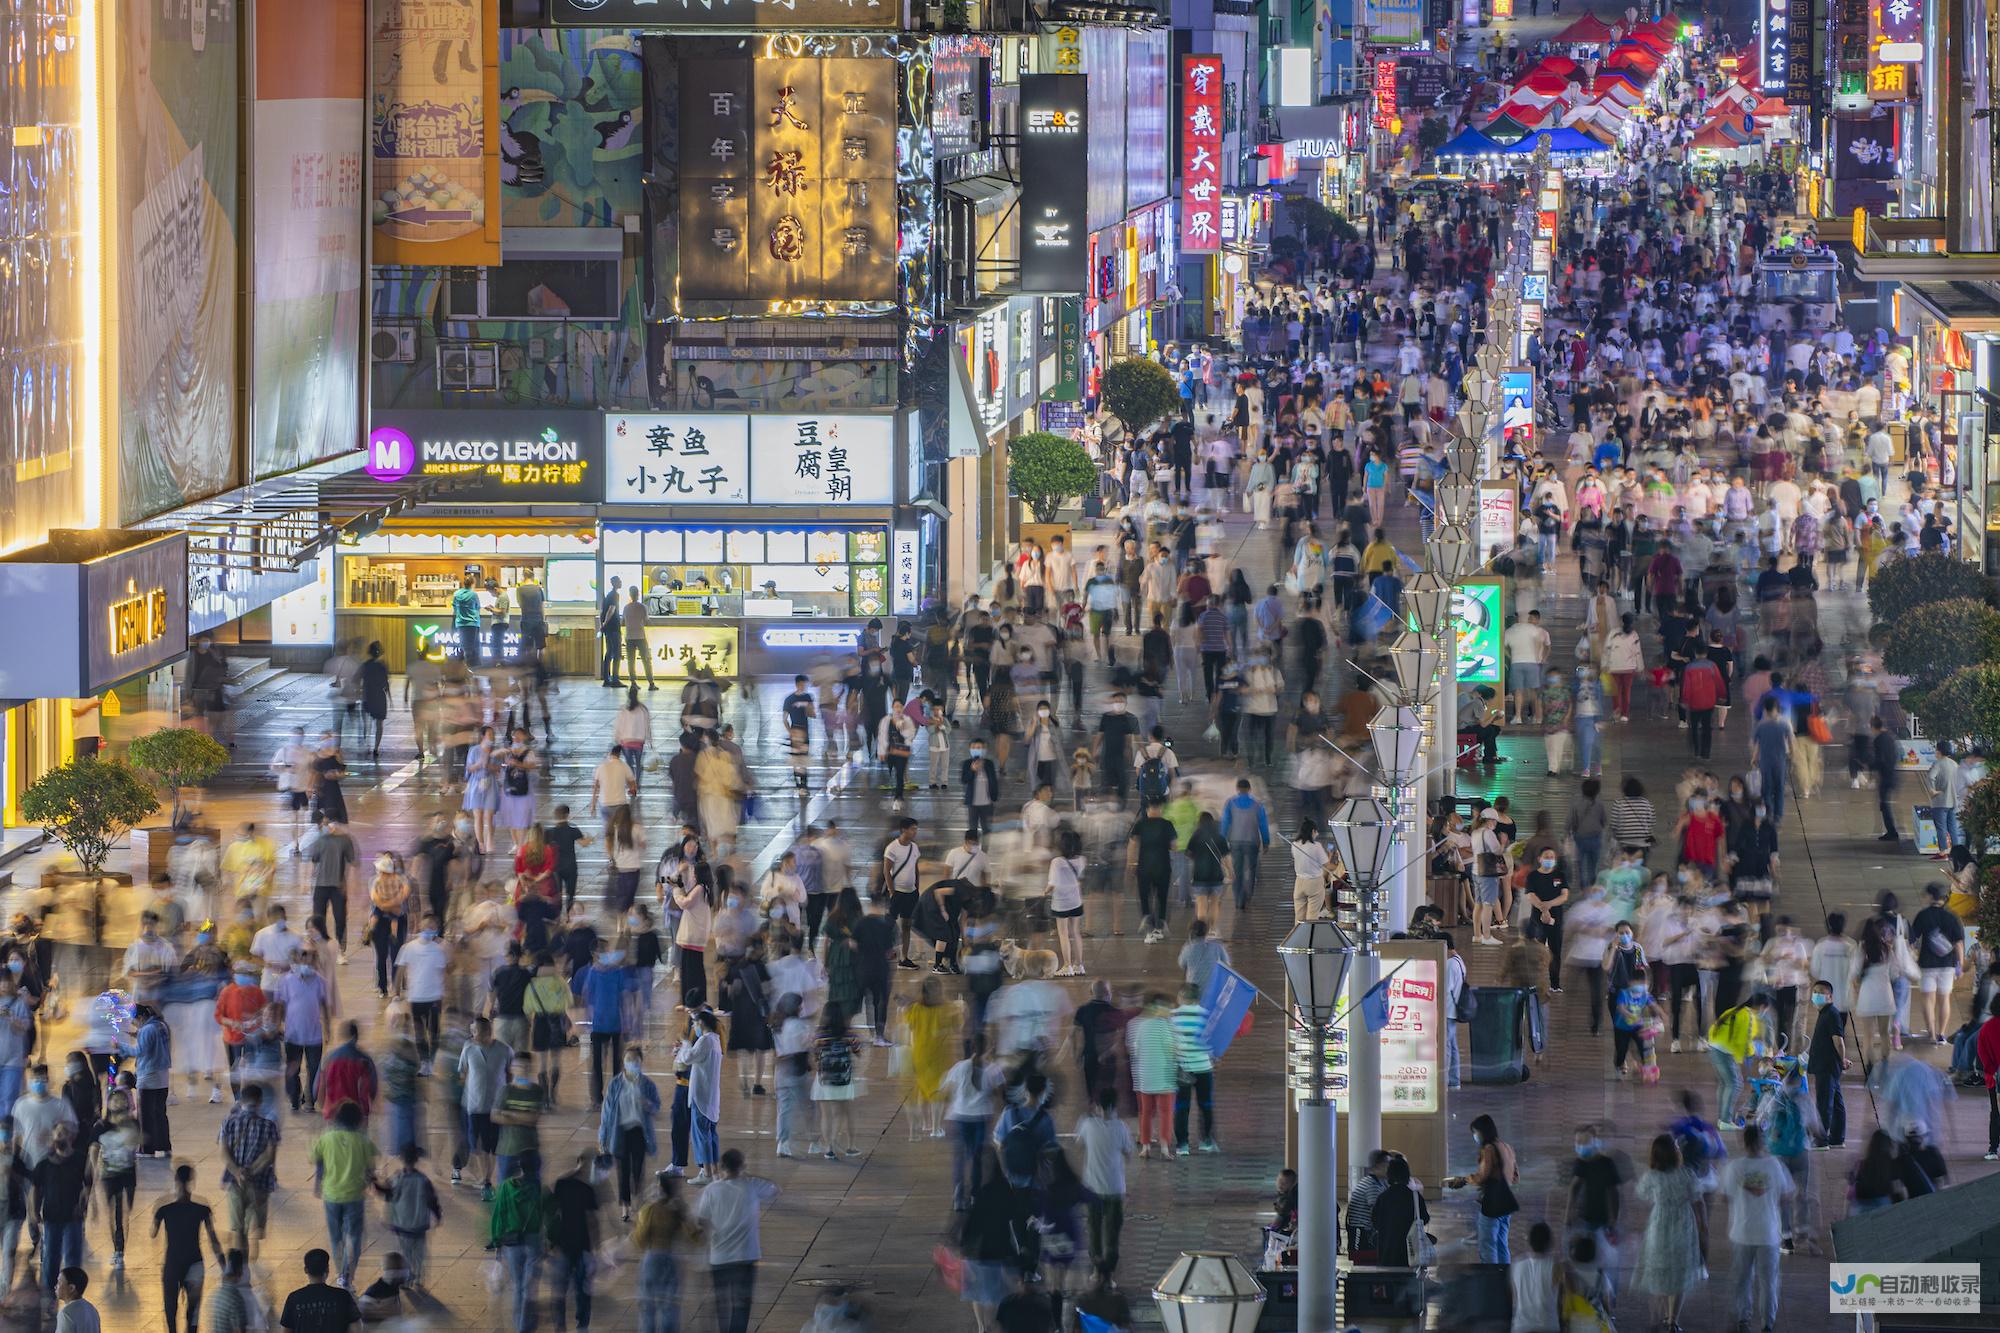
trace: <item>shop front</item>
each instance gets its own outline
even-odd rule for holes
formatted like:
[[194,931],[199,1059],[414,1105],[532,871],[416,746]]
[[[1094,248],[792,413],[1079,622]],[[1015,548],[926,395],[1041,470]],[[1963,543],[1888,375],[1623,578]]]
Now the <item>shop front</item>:
[[113,688],[166,669],[186,654],[188,643],[188,543],[185,534],[114,531],[53,531],[48,542],[0,558],[0,623],[33,629],[7,636],[0,650],[0,700],[8,701],[0,725],[4,730],[4,823],[9,829],[19,826],[19,795],[44,773],[75,757],[80,708],[113,709],[105,703]]
[[342,534],[334,548],[320,556],[314,582],[273,602],[271,633],[274,655],[294,666],[313,666],[337,645],[357,654],[379,641],[392,671],[401,672],[416,660],[446,661],[460,656],[461,644],[452,627],[451,598],[469,575],[484,607],[478,644],[481,666],[519,661],[525,644],[519,605],[524,585],[541,590],[547,631],[541,646],[550,669],[567,675],[597,672],[597,507],[604,490],[601,414],[580,411],[390,411],[374,414],[366,466],[368,478],[386,490],[411,477],[448,479],[450,502],[419,505],[394,514],[370,529]]
[[782,673],[800,669],[818,653],[854,650],[868,621],[916,614],[936,578],[937,520],[929,511],[902,504],[912,482],[897,462],[916,446],[910,415],[678,413],[609,415],[605,419],[606,502],[602,509],[596,586],[608,590],[616,578],[622,598],[636,588],[647,610],[649,654],[658,677],[680,677],[702,664],[721,675]]
[[1910,375],[1912,407],[1936,424],[1940,447],[1936,452],[1918,448],[1915,422],[1892,423],[1901,465],[1912,471],[1920,467],[1941,498],[1958,539],[1954,552],[1993,573],[2000,572],[2000,304],[1981,285],[1967,284],[1904,283],[1891,310],[1913,324]]

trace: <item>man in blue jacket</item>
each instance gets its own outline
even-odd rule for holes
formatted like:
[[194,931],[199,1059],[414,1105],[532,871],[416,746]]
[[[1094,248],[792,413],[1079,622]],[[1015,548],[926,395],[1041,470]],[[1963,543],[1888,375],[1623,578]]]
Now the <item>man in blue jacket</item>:
[[1235,795],[1224,805],[1221,818],[1222,832],[1230,847],[1232,886],[1238,911],[1246,908],[1253,892],[1262,850],[1270,845],[1270,830],[1267,809],[1252,793],[1250,780],[1239,778]]
[[626,967],[624,950],[607,947],[600,950],[591,964],[576,971],[572,978],[571,991],[585,1003],[590,1015],[592,1056],[591,1093],[593,1109],[602,1104],[607,1051],[612,1074],[617,1074],[623,1053],[625,995],[635,987],[636,970]]

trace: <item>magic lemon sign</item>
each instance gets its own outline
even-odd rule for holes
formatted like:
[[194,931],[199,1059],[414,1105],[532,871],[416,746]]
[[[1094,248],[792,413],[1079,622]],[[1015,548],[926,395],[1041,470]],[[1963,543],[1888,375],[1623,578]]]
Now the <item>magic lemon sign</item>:
[[482,412],[410,411],[377,415],[368,445],[367,472],[379,481],[392,482],[408,475],[458,477],[447,499],[460,503],[597,503],[603,499],[603,433],[600,416],[579,412]]

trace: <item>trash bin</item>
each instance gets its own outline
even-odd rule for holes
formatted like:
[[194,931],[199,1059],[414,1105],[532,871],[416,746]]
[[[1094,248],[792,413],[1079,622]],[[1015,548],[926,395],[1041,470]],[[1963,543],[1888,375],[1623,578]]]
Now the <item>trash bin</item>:
[[1528,1053],[1541,1051],[1544,1039],[1544,1023],[1539,994],[1531,988],[1501,987],[1473,987],[1477,1010],[1469,1025],[1469,1057],[1465,1074],[1466,1081],[1484,1084],[1516,1084],[1529,1078]]

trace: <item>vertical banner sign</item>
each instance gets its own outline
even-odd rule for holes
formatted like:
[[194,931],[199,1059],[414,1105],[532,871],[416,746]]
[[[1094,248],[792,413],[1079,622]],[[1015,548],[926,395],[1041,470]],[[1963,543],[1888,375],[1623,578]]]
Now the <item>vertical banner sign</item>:
[[1057,375],[1055,384],[1047,396],[1054,401],[1075,402],[1081,400],[1082,362],[1082,301],[1080,296],[1067,296],[1059,299],[1057,316]]
[[1760,86],[1769,91],[1785,89],[1790,84],[1792,57],[1792,35],[1790,27],[1790,0],[1758,0],[1758,26],[1760,61]]
[[1530,368],[1514,367],[1501,371],[1501,440],[1511,453],[1517,446],[1522,452],[1532,454],[1537,448],[1535,375]]
[[1024,229],[1020,281],[1025,292],[1078,293],[1085,277],[1088,231],[1087,223],[1088,143],[1087,120],[1087,76],[1080,74],[1024,74],[1020,80],[1021,136],[1019,149]]
[[1870,50],[1870,66],[1918,64],[1924,60],[1924,23],[1923,0],[1870,0],[1871,31]]
[[895,529],[892,538],[892,612],[899,616],[915,615],[920,610],[920,543],[918,531],[912,529]]
[[253,277],[253,406],[249,461],[252,480],[278,475],[355,448],[359,441],[362,290],[361,218],[367,126],[365,96],[367,0],[257,0],[255,34]]
[[1396,74],[1398,62],[1394,57],[1377,57],[1373,66],[1373,86],[1375,98],[1374,123],[1377,128],[1389,131],[1398,117],[1399,109]]
[[501,263],[498,0],[377,0],[371,33],[373,70],[371,208],[374,231],[373,262],[384,264],[496,266]]
[[1220,55],[1191,55],[1183,57],[1182,140],[1182,201],[1180,247],[1182,253],[1214,253],[1220,249],[1223,64]]
[[[105,39],[114,48],[107,98],[116,109],[116,158],[110,207],[118,226],[116,285],[109,298],[128,313],[118,326],[117,511],[113,525],[134,522],[229,488],[238,482],[238,251],[241,208],[239,6],[138,3],[101,7],[119,18]],[[39,284],[60,282],[71,265],[67,250],[18,248],[9,235],[10,312],[31,322],[14,333],[33,335]],[[17,450],[12,433],[33,434],[53,406],[35,401],[35,371],[11,366],[8,470],[18,479],[33,473],[32,447]],[[36,196],[22,193],[38,169],[65,176],[75,168],[67,159],[37,163],[20,139],[34,126],[15,121],[14,171],[10,172],[8,226],[33,231]],[[16,50],[10,86],[24,90],[45,74],[21,67]]]
[[[1818,63],[1816,29],[1813,19],[1813,0],[1788,0],[1787,28],[1796,44],[1795,57],[1790,63],[1788,80],[1783,89],[1770,89],[1781,94],[1790,106],[1801,109],[1810,107],[1814,101],[1818,84],[1816,69]],[[1891,0],[1898,4],[1910,4],[1915,0]]]

